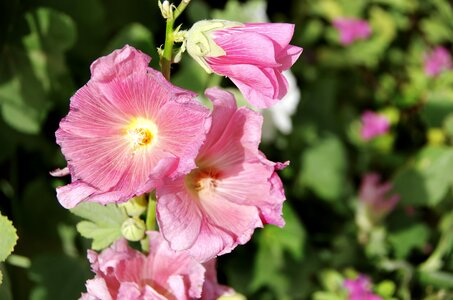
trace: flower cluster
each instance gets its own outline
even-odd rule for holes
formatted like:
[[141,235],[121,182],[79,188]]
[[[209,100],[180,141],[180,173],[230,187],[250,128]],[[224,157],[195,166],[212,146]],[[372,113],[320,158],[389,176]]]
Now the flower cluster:
[[[90,250],[88,256],[96,277],[86,283],[87,291],[81,299],[214,299],[230,290],[217,284],[214,259],[249,241],[255,229],[268,223],[283,227],[282,208],[285,197],[282,183],[276,172],[289,164],[269,161],[259,149],[263,118],[261,114],[244,107],[237,107],[234,95],[217,88],[209,88],[205,93],[213,105],[212,111],[200,104],[193,93],[173,85],[159,72],[148,67],[151,57],[128,45],[96,60],[91,66],[91,79],[71,97],[70,111],[60,124],[56,137],[69,167],[53,172],[57,176],[71,174],[71,183],[57,188],[57,197],[63,207],[72,208],[83,202],[93,202],[102,204],[123,203],[137,196],[155,194],[157,203],[155,214],[160,232],[148,230],[143,242],[150,241],[147,255],[129,247],[125,239],[119,240],[99,254]],[[293,24],[241,24],[225,21],[200,21],[188,32],[186,41],[188,52],[209,71],[229,76],[249,101],[259,107],[268,107],[286,94],[288,85],[282,72],[290,67],[302,52],[301,48],[289,44],[293,31]]]

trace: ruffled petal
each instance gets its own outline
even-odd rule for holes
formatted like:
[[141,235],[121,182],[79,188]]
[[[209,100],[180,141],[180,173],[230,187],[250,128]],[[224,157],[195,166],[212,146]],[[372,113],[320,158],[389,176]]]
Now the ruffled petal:
[[186,190],[185,184],[183,179],[179,179],[172,182],[168,182],[157,190],[157,195],[158,199],[157,206],[157,219],[162,233],[166,240],[169,241],[171,248],[177,251],[187,249],[193,245],[199,233],[200,229],[202,216],[196,204],[195,200]]
[[86,286],[88,294],[96,299],[103,300],[112,300],[112,297],[105,281],[103,278],[96,278],[89,280],[86,282]]
[[92,79],[101,82],[107,82],[116,77],[124,77],[129,75],[138,70],[140,71],[146,69],[152,58],[127,44],[121,49],[119,49],[106,56],[100,58],[93,62],[90,67],[91,71]]

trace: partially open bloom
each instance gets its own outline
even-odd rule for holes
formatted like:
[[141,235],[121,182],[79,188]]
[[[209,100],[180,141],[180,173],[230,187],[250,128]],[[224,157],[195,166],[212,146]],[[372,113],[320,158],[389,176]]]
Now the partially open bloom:
[[384,300],[381,297],[373,293],[371,289],[371,283],[368,277],[361,274],[355,279],[346,279],[343,284],[348,291],[348,300]]
[[361,117],[362,124],[361,131],[361,137],[365,140],[369,140],[377,136],[387,133],[390,128],[390,122],[386,116],[378,114],[372,111],[365,111]]
[[[147,192],[159,185],[164,176],[175,176],[187,173],[195,166],[194,159],[205,137],[208,120],[209,111],[193,99],[194,93],[175,87],[163,78],[162,74],[148,67],[150,57],[129,46],[125,47],[95,61],[91,66],[91,78],[86,85],[79,89],[71,99],[70,112],[60,123],[60,127],[56,133],[56,138],[68,163],[68,171],[73,179],[71,184],[57,188],[57,197],[64,207],[71,208],[83,201],[90,201],[104,203],[125,201],[135,196]],[[61,169],[56,175],[63,175]]]
[[157,219],[162,233],[174,250],[187,250],[200,261],[206,261],[218,255],[230,252],[235,247],[248,241],[256,227],[261,227],[266,223],[284,226],[284,221],[281,216],[283,202],[285,198],[282,183],[275,170],[284,167],[285,164],[271,162],[258,150],[261,134],[262,116],[244,107],[237,109],[235,99],[231,94],[216,88],[206,90],[206,94],[214,104],[212,115],[212,124],[205,143],[202,147],[196,159],[197,168],[186,176],[173,180],[168,180],[156,190],[157,199]]
[[150,250],[147,256],[129,247],[124,239],[119,240],[99,254],[88,249],[88,258],[91,264],[92,271],[96,274],[94,279],[90,279],[86,283],[87,293],[82,294],[81,300],[157,300],[172,299],[176,300],[195,299],[214,299],[226,293],[232,292],[232,289],[218,285],[214,262],[209,262],[206,268],[185,252],[176,252],[170,249],[158,232],[149,232]]
[[205,20],[198,22],[188,31],[186,45],[188,53],[209,73],[213,72],[217,74],[229,77],[236,85],[250,103],[260,108],[267,108],[274,104],[287,93],[288,84],[282,72],[290,68],[301,54],[303,49],[289,44],[294,32],[294,25],[281,23],[242,23],[219,20]]
[[379,174],[374,173],[368,173],[363,177],[359,193],[359,199],[361,203],[365,208],[366,212],[371,220],[372,221],[377,222],[393,210],[400,199],[400,196],[396,194],[390,194],[393,186],[391,182],[387,182],[381,183]]
[[367,21],[358,19],[348,18],[338,18],[332,21],[335,28],[339,31],[340,35],[340,42],[344,45],[348,45],[359,39],[367,39],[370,35],[372,31]]
[[451,56],[447,49],[438,45],[431,53],[425,55],[425,60],[424,67],[425,73],[429,76],[435,76],[441,73],[442,71],[453,68],[453,64]]

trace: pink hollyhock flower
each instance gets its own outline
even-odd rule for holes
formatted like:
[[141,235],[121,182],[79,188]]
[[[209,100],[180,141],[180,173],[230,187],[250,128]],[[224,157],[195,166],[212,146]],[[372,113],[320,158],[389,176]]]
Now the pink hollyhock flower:
[[218,284],[215,269],[215,262],[208,262],[206,268],[185,252],[176,252],[170,249],[166,241],[162,239],[158,232],[149,232],[150,244],[150,250],[147,257],[140,252],[129,247],[125,239],[119,240],[99,254],[88,249],[88,258],[91,264],[92,271],[96,274],[94,279],[86,281],[87,293],[82,294],[81,299],[86,300],[157,300],[172,299],[176,300],[195,299],[215,299],[234,290]]
[[344,285],[348,292],[348,300],[384,300],[380,296],[373,294],[371,290],[371,283],[368,277],[363,275],[359,275],[356,279],[348,279],[344,280]]
[[400,196],[396,194],[390,195],[389,194],[392,188],[392,183],[388,182],[380,183],[380,176],[375,173],[368,173],[363,177],[359,193],[359,198],[361,202],[366,208],[367,213],[368,213],[374,222],[378,221],[393,210],[399,201],[400,200]]
[[361,133],[361,137],[365,140],[369,140],[377,136],[387,133],[390,128],[390,121],[384,116],[376,113],[372,111],[365,111],[361,117],[362,124]]
[[371,34],[371,28],[367,21],[358,19],[348,18],[338,18],[332,21],[335,28],[339,31],[340,35],[340,42],[344,45],[348,45],[359,39],[367,39]]
[[209,111],[193,99],[194,93],[173,86],[158,72],[148,67],[150,57],[129,46],[125,47],[95,61],[91,66],[91,78],[86,85],[79,89],[71,99],[69,114],[60,122],[60,127],[56,133],[56,138],[68,163],[68,169],[55,171],[56,176],[71,172],[72,184],[57,188],[57,197],[64,207],[71,208],[84,201],[98,202],[103,204],[111,202],[121,202],[149,191],[159,184],[163,177],[185,174],[195,167],[194,159],[204,139],[209,123]]
[[424,67],[425,73],[429,76],[435,76],[439,74],[443,71],[449,69],[453,68],[453,63],[450,54],[446,48],[440,46],[437,47],[431,52],[425,56],[425,62]]
[[304,49],[289,44],[294,32],[294,25],[282,23],[242,23],[219,20],[204,20],[194,24],[187,34],[186,46],[189,54],[209,73],[214,73],[229,77],[235,84],[250,103],[260,108],[265,108],[269,107],[284,97],[288,89],[288,83],[282,73],[293,65]]
[[212,115],[212,124],[205,143],[202,147],[196,159],[197,168],[183,178],[168,180],[156,190],[157,199],[157,218],[161,232],[175,250],[187,250],[200,261],[205,261],[222,254],[229,252],[239,244],[245,244],[250,238],[255,228],[267,223],[283,227],[282,204],[285,199],[282,182],[274,170],[284,168],[286,164],[274,163],[266,159],[258,149],[261,135],[262,116],[244,107],[237,109],[235,99],[231,94],[216,88],[206,90],[206,94],[214,104]]

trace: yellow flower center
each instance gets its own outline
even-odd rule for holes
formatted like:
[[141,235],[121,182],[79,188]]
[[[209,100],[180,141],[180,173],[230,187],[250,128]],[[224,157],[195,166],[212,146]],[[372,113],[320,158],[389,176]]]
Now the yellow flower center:
[[148,119],[142,118],[134,118],[129,124],[126,129],[126,136],[128,141],[133,149],[136,150],[145,147],[145,148],[153,145],[156,141],[158,132],[157,127],[154,122]]
[[186,184],[189,188],[191,190],[199,195],[199,196],[203,194],[214,192],[218,185],[219,177],[220,173],[210,168],[204,169],[196,169],[191,172],[186,178]]

